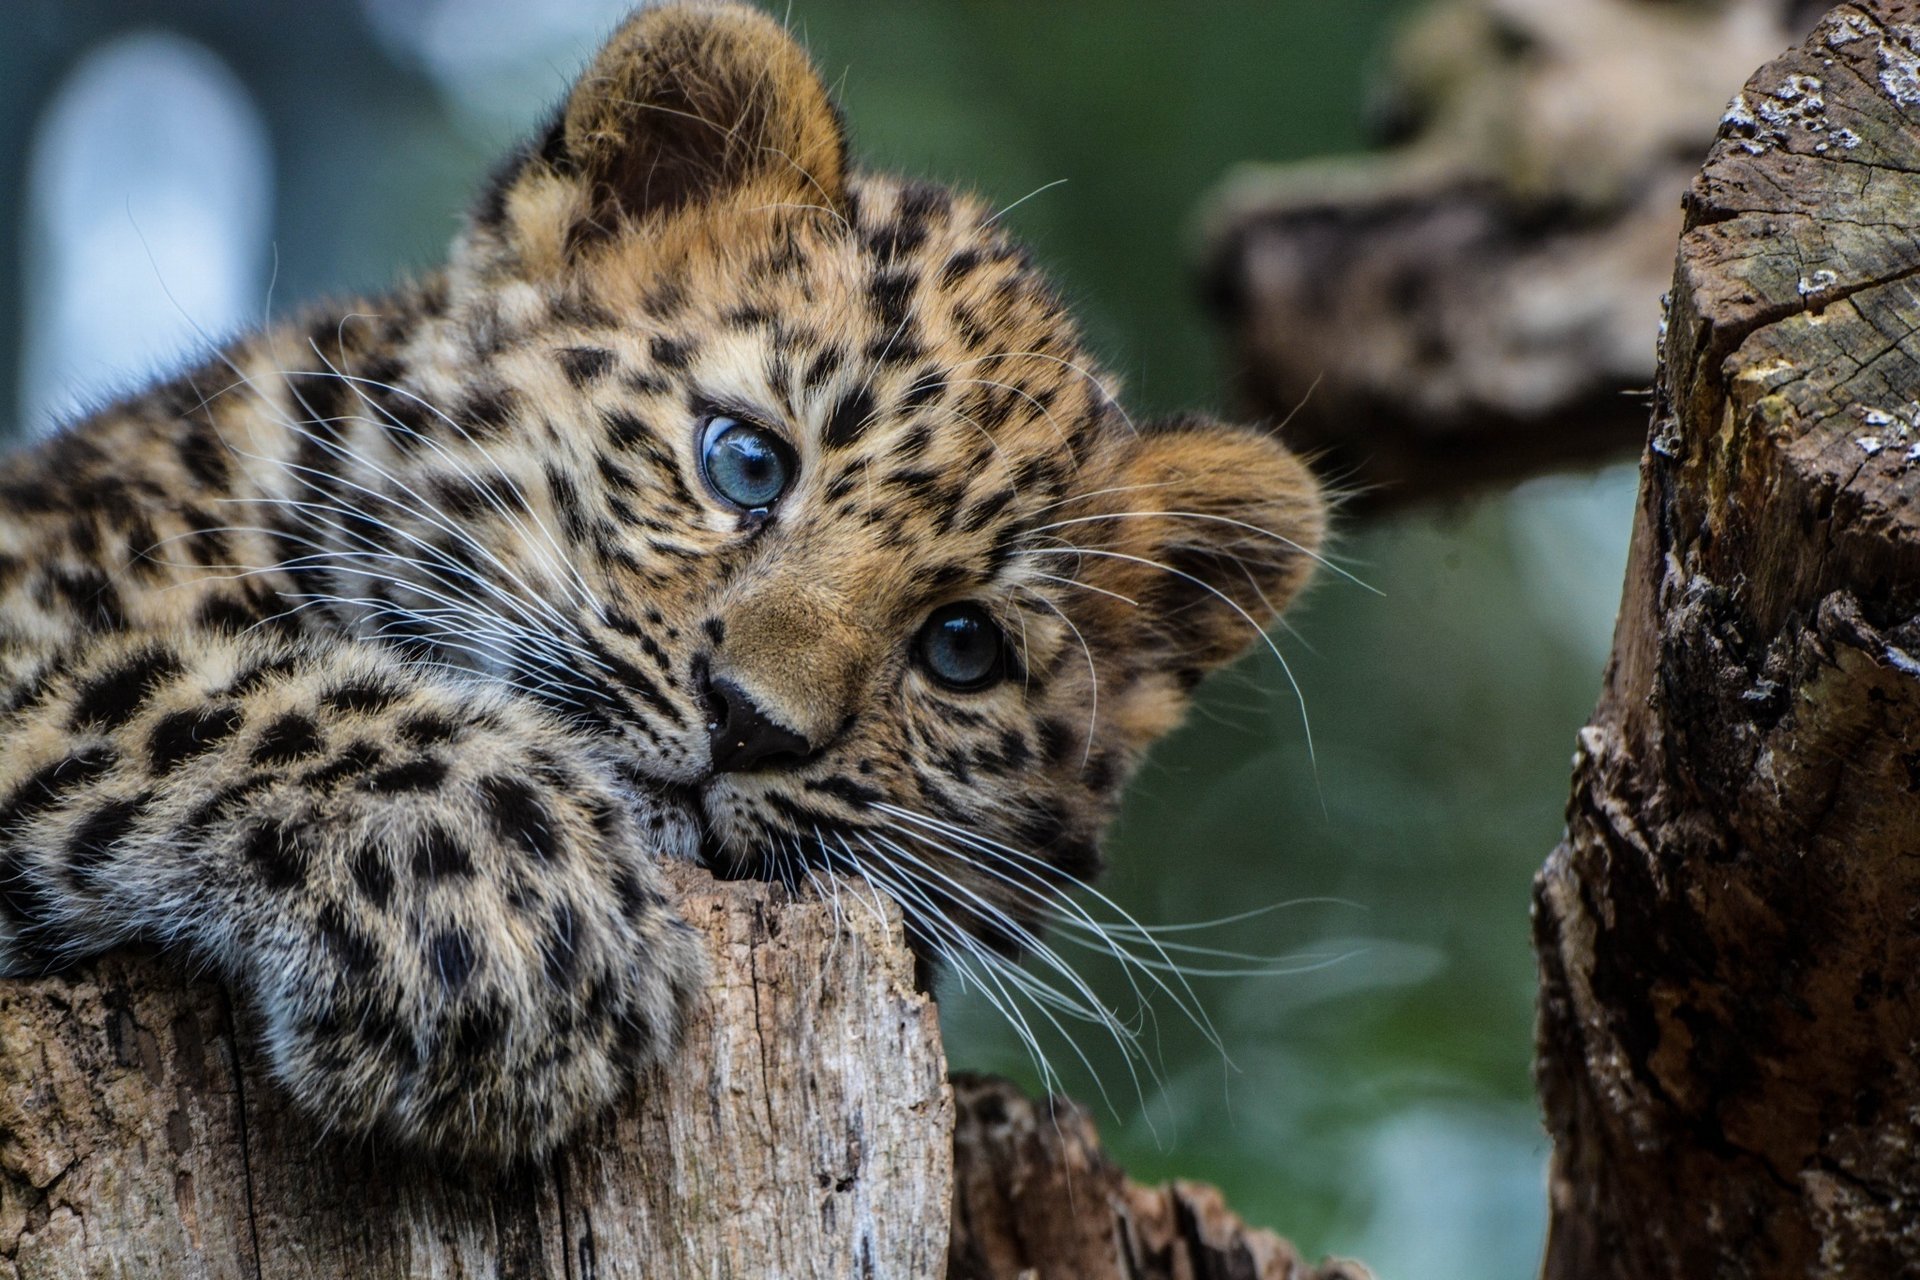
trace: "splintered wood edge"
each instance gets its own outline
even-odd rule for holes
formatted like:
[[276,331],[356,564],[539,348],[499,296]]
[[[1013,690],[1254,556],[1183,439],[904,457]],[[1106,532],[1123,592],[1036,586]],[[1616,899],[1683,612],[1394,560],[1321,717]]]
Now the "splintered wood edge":
[[1150,1188],[1130,1181],[1102,1149],[1094,1124],[1083,1109],[1065,1099],[1033,1100],[1008,1081],[960,1073],[954,1079],[957,1114],[955,1133],[956,1201],[951,1260],[953,1280],[1012,1280],[1031,1275],[1073,1277],[1077,1280],[1180,1280],[1201,1276],[1234,1277],[1238,1280],[1371,1280],[1371,1272],[1356,1262],[1333,1259],[1309,1265],[1291,1244],[1269,1231],[1246,1226],[1213,1187],[1181,1181]]

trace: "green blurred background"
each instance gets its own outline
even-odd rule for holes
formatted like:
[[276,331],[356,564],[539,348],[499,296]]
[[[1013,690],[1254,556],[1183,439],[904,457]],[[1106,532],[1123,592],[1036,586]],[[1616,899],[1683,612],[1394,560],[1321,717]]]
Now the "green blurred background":
[[[1192,722],[1158,750],[1134,790],[1112,845],[1108,892],[1144,923],[1209,920],[1271,903],[1299,903],[1182,939],[1285,958],[1294,972],[1200,983],[1225,1056],[1160,999],[1148,1028],[1158,1077],[1135,1088],[1116,1049],[1093,1033],[1047,1046],[1066,1091],[1092,1104],[1115,1154],[1136,1177],[1215,1181],[1244,1216],[1290,1235],[1308,1251],[1364,1256],[1389,1280],[1532,1276],[1543,1230],[1545,1150],[1528,1079],[1534,977],[1527,937],[1529,877],[1558,837],[1572,740],[1596,694],[1619,586],[1632,501],[1631,469],[1618,467],[1344,530],[1336,557],[1376,593],[1327,574],[1276,639],[1300,686],[1299,699],[1271,654],[1256,654],[1210,685]],[[434,262],[464,203],[496,156],[539,118],[623,8],[619,0],[310,0],[299,5],[217,0],[15,0],[0,65],[0,389],[22,431],[31,433],[276,305],[381,283]],[[1193,288],[1193,220],[1201,199],[1234,163],[1346,152],[1362,145],[1366,84],[1405,0],[894,4],[793,0],[789,15],[840,92],[859,148],[872,163],[972,185],[997,202],[1053,269],[1140,412],[1232,405],[1233,375]],[[942,1002],[952,1063],[1039,1081],[1031,1058],[991,1008],[951,992]],[[1124,1016],[1134,1012],[1124,974],[1088,956],[1084,971]]]

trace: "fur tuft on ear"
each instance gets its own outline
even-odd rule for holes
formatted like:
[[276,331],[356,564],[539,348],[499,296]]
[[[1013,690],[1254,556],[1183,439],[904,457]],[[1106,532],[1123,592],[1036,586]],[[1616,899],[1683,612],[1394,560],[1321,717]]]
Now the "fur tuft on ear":
[[1326,508],[1319,486],[1305,464],[1270,433],[1189,416],[1145,427],[1121,461],[1100,502],[1107,510],[1087,520],[1087,533],[1099,530],[1098,541],[1080,540],[1095,551],[1081,572],[1089,583],[1136,602],[1146,625],[1142,643],[1157,649],[1161,663],[1193,679],[1245,651],[1309,580],[1325,532]]
[[775,20],[751,6],[718,0],[681,0],[640,9],[615,32],[581,76],[549,130],[502,174],[481,207],[479,219],[534,249],[564,247],[679,209],[734,198],[814,204],[838,211],[845,193],[846,155],[840,116],[807,55]]

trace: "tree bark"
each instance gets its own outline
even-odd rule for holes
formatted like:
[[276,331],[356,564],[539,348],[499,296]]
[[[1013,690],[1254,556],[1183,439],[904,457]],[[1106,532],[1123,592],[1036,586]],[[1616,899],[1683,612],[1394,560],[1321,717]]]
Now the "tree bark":
[[1335,1260],[1309,1265],[1292,1245],[1267,1231],[1247,1228],[1212,1187],[1182,1181],[1150,1189],[1130,1182],[1104,1153],[1086,1112],[1062,1099],[1037,1104],[1006,1082],[962,1075],[954,1080],[958,1118],[955,1138],[957,1182],[949,1280],[1267,1280],[1370,1280],[1370,1272],[1355,1262]]
[[[711,942],[715,978],[675,1060],[656,1071],[629,1105],[547,1164],[496,1178],[333,1138],[288,1105],[264,1072],[247,1010],[154,957],[114,954],[66,976],[0,985],[0,1280],[155,1276],[199,1278],[616,1277],[939,1277],[947,1274],[949,1234],[956,1219],[969,1230],[967,1280],[1059,1277],[1063,1280],[1183,1280],[1216,1274],[1258,1280],[1345,1280],[1359,1271],[1310,1271],[1275,1237],[1246,1229],[1203,1189],[1156,1193],[1129,1186],[1100,1152],[1089,1125],[1063,1105],[1074,1147],[954,1141],[954,1106],[932,1002],[918,990],[896,913],[865,893],[843,897],[843,910],[760,883],[715,883],[703,874],[675,868],[686,914]],[[1151,1217],[1110,1251],[1000,1239],[1014,1219],[993,1220],[977,1187],[1022,1187],[1021,1211],[1091,1224]],[[993,1092],[1008,1112],[1035,1111],[1010,1085],[973,1081],[966,1089]]]
[[1244,392],[1256,411],[1287,421],[1288,438],[1322,458],[1323,471],[1351,492],[1347,510],[1361,513],[1457,494],[1544,470],[1628,455],[1643,440],[1660,296],[1670,275],[1681,198],[1730,96],[1748,70],[1788,45],[1826,6],[1781,0],[1442,0],[1423,9],[1396,43],[1380,102],[1393,149],[1369,156],[1244,169],[1212,199],[1206,230],[1208,291],[1239,353]]
[[1537,1076],[1554,1140],[1547,1280],[1920,1274],[1920,1168],[1913,1127],[1920,1105],[1920,596],[1920,118],[1920,4],[1882,0],[1836,8],[1802,45],[1748,80],[1689,195],[1625,594],[1604,694],[1576,758],[1567,834],[1536,883],[1536,943],[1542,974]]

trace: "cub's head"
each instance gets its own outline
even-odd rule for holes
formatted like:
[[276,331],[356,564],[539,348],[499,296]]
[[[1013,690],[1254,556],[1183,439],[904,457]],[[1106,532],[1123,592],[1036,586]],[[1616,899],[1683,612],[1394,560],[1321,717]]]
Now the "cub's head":
[[[968,195],[855,170],[835,107],[805,55],[774,20],[737,4],[683,4],[644,9],[613,35],[547,130],[504,168],[459,243],[443,290],[384,378],[407,388],[381,402],[396,477],[458,519],[461,539],[436,533],[487,585],[463,590],[491,621],[459,654],[604,731],[632,773],[676,801],[660,837],[727,870],[798,879],[819,868],[859,869],[901,900],[925,948],[953,949],[953,927],[1016,951],[1064,879],[1092,873],[1101,829],[1144,748],[1177,721],[1197,680],[1248,646],[1306,581],[1323,529],[1323,503],[1308,471],[1268,432],[1197,418],[1130,420],[1050,285],[985,204]],[[399,585],[400,604],[431,614],[431,593]]]

